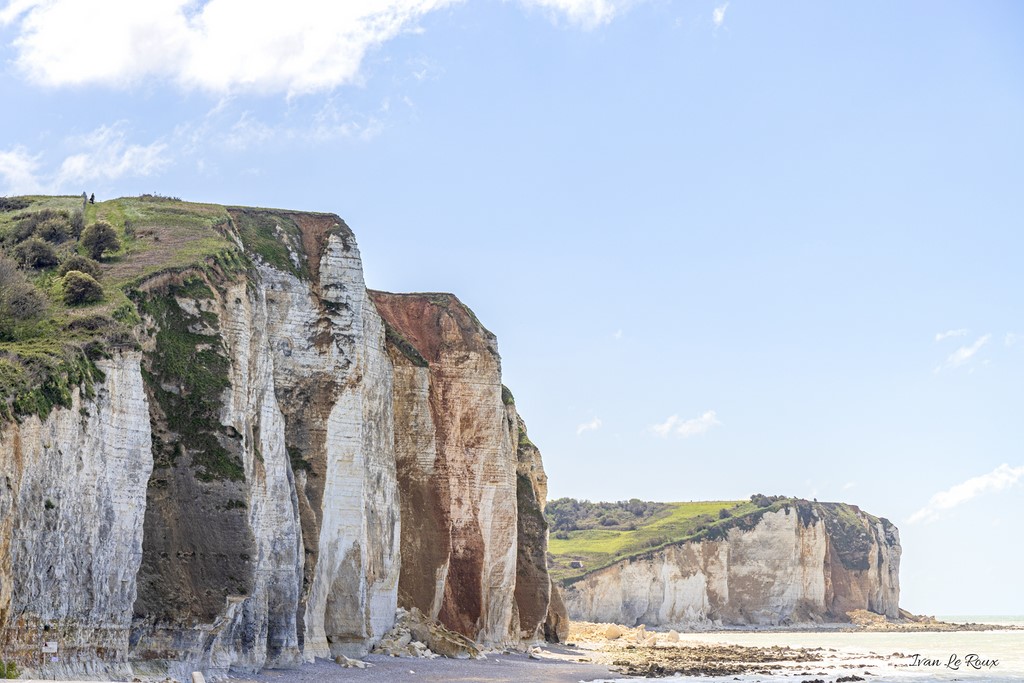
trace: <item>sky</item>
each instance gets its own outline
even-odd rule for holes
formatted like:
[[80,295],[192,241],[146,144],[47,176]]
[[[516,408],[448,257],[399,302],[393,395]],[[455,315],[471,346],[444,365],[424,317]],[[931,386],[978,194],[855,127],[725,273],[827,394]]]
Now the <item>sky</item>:
[[740,499],[757,492],[850,502],[896,523],[902,532],[902,606],[926,614],[1023,614],[1024,510],[1024,5],[1016,2],[753,2],[749,0],[435,0],[267,1],[0,0],[0,194],[91,192],[101,199],[151,192],[197,201],[335,212],[358,236],[368,286],[388,291],[454,291],[499,338],[504,377],[545,459],[552,497],[665,500]]

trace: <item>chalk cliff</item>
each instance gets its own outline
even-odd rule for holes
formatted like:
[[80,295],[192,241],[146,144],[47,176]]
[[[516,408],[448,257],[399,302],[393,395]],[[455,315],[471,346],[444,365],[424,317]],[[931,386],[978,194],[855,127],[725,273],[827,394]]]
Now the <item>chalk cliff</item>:
[[[415,606],[483,644],[505,645],[541,637],[551,589],[544,562],[548,529],[535,521],[546,491],[539,453],[520,449],[521,420],[503,397],[496,340],[453,295],[387,295],[367,292],[355,236],[336,215],[203,206],[214,235],[228,245],[209,257],[148,271],[123,288],[131,304],[120,310],[121,346],[84,355],[85,377],[41,417],[19,413],[17,397],[7,399],[8,418],[0,424],[0,642],[4,657],[41,676],[167,674],[183,680],[195,668],[214,674],[291,666],[314,657],[363,654],[394,624],[397,605]],[[175,235],[163,223],[152,224],[166,246]],[[55,659],[41,658],[41,644],[57,640]],[[174,227],[195,206],[177,202]]]
[[732,527],[722,539],[680,543],[642,554],[586,574],[564,590],[569,615],[574,619],[635,625],[691,627],[712,624],[739,625],[781,625],[804,622],[847,621],[846,611],[864,609],[898,619],[900,545],[897,527],[849,505],[798,501],[784,508],[764,513],[752,528]]

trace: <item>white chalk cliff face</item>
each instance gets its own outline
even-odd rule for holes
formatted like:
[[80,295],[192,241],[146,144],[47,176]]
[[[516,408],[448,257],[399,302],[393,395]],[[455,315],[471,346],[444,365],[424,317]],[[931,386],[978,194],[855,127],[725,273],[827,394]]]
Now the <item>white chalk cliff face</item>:
[[697,627],[712,624],[741,625],[774,625],[820,621],[846,621],[846,611],[863,608],[893,618],[898,617],[900,547],[897,529],[852,507],[839,504],[806,504],[809,506],[765,513],[753,529],[731,528],[724,540],[704,541],[675,545],[592,572],[566,589],[564,597],[571,619],[632,625]]
[[[423,573],[413,561],[402,572],[402,552],[407,546],[431,549],[442,535],[444,558],[426,574],[430,591],[425,613],[447,616],[483,642],[509,643],[520,639],[515,600],[517,557],[517,454],[501,397],[500,366],[491,337],[478,349],[476,337],[454,337],[429,368],[394,363],[383,320],[364,285],[360,255],[351,231],[335,216],[229,208],[228,231],[247,255],[153,275],[131,293],[142,321],[134,328],[139,343],[96,363],[105,376],[90,392],[76,388],[71,407],[0,424],[0,646],[25,672],[59,676],[153,674],[185,679],[196,668],[215,674],[292,666],[316,657],[363,654],[394,624],[400,581]],[[286,249],[287,261],[263,256],[230,227],[259,221]],[[40,642],[59,641],[58,662],[40,662]],[[443,502],[421,508],[419,494],[443,496]],[[409,514],[417,520],[406,533],[401,524]],[[547,546],[545,533],[529,541]]]
[[131,671],[126,665],[137,572],[140,565],[147,482],[153,466],[149,417],[140,368],[140,353],[132,351],[114,351],[109,359],[96,362],[106,378],[94,385],[91,399],[75,388],[71,408],[52,411],[44,421],[32,416],[0,428],[0,628],[0,652],[10,660],[38,662],[43,641],[59,641],[59,659],[47,669],[59,678],[81,673],[122,677]]

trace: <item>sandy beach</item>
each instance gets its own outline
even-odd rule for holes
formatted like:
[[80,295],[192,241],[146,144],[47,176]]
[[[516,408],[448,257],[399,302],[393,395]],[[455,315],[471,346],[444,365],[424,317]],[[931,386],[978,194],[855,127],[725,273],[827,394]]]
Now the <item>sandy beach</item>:
[[[520,652],[491,652],[481,660],[396,657],[374,654],[363,658],[369,668],[344,668],[327,659],[292,670],[266,671],[254,676],[234,676],[232,680],[259,683],[328,683],[332,681],[358,681],[370,683],[401,681],[497,683],[535,681],[542,683],[571,683],[616,680],[633,677],[699,681],[712,680],[771,681],[788,680],[854,681],[924,680],[1021,680],[1023,662],[1016,633],[1008,630],[984,632],[969,627],[958,633],[945,631],[884,633],[861,630],[724,631],[675,635],[618,626],[622,633],[611,640],[603,635],[609,625],[574,622],[569,645],[544,646],[528,654]],[[1001,659],[999,666],[982,671],[913,666],[913,652],[922,652],[937,657],[965,648]]]
[[410,658],[369,655],[363,659],[371,666],[364,669],[342,667],[329,660],[319,660],[295,670],[268,670],[249,677],[232,677],[231,681],[252,681],[260,683],[329,683],[333,681],[356,681],[362,683],[387,683],[404,681],[430,683],[501,683],[517,681],[530,681],[540,683],[578,683],[582,681],[617,678],[622,675],[602,665],[580,659],[589,659],[588,654],[572,648],[548,647],[541,659],[534,659],[525,653],[489,654],[486,659],[472,660]]

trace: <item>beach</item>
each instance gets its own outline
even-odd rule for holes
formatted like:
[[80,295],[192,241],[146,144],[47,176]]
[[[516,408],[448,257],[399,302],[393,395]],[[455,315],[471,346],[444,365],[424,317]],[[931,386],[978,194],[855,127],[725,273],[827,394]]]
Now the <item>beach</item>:
[[[370,655],[364,658],[368,668],[345,668],[329,660],[320,660],[293,670],[268,670],[252,676],[233,676],[232,681],[262,683],[329,683],[333,681],[357,681],[367,683],[394,681],[501,683],[517,681],[564,683],[657,679],[662,681],[768,683],[792,681],[899,683],[918,681],[965,681],[1024,682],[1024,632],[1018,630],[895,632],[881,632],[827,629],[819,630],[758,631],[740,630],[678,634],[617,627],[623,632],[613,640],[602,636],[608,624],[573,624],[571,645],[549,645],[534,649],[532,653],[492,651],[480,660],[431,659]],[[1024,623],[1008,619],[997,625],[1010,627]]]

